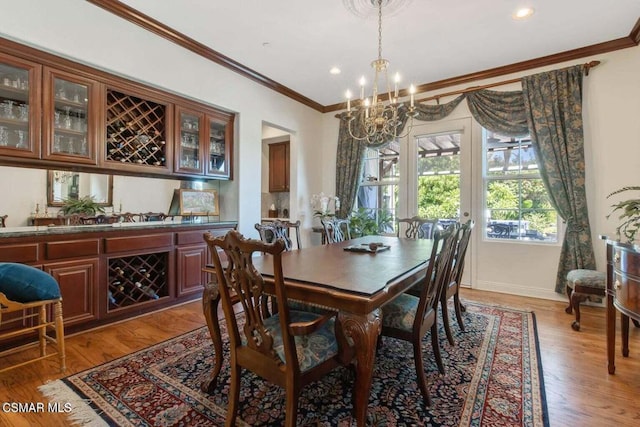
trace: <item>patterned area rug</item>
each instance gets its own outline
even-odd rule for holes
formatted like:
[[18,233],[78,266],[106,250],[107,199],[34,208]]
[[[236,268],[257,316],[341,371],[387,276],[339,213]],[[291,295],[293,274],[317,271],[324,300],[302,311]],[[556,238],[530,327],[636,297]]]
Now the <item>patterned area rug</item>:
[[[469,303],[464,317],[466,332],[461,332],[452,317],[452,325],[456,346],[450,346],[443,332],[439,337],[447,375],[438,374],[428,336],[424,342],[432,407],[425,407],[417,385],[411,345],[387,337],[377,355],[368,413],[368,426],[548,426],[543,380],[534,313]],[[228,399],[229,366],[224,364],[215,392],[211,395],[201,392],[199,387],[210,371],[213,351],[207,329],[201,328],[152,347],[43,386],[40,391],[51,400],[72,404],[71,420],[79,425],[156,426],[223,426]],[[353,376],[348,369],[341,369],[302,390],[297,426],[350,426],[356,424],[351,415]],[[284,392],[245,370],[243,376],[239,425],[271,426],[284,424]]]

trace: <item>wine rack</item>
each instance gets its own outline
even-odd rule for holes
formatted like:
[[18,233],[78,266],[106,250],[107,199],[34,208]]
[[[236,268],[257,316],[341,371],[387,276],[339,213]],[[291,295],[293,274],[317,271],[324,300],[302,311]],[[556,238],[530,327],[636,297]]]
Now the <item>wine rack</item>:
[[166,118],[166,106],[161,104],[146,100],[110,89],[107,92],[107,129],[106,160],[111,161],[117,161],[128,164],[135,164],[153,167],[164,167],[166,163],[166,138],[165,134]]
[[110,259],[108,263],[108,309],[112,310],[133,305],[142,302],[156,300],[169,295],[168,291],[167,274],[168,260],[166,252]]

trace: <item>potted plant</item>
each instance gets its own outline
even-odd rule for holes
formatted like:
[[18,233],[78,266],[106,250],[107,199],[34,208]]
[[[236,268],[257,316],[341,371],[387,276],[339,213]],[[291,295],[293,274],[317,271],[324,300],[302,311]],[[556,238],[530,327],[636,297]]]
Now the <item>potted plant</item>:
[[81,198],[75,199],[66,199],[63,201],[63,205],[60,212],[64,215],[80,214],[81,215],[88,215],[92,216],[99,212],[100,213],[104,213],[104,209],[96,202],[92,196],[86,196]]
[[[633,243],[636,239],[640,230],[640,198],[630,199],[624,200],[612,205],[613,209],[607,216],[607,220],[614,212],[620,211],[621,212],[618,218],[621,222],[616,229],[617,237],[619,239],[624,235],[629,243]],[[640,191],[640,186],[628,186],[615,191],[609,194],[606,198],[628,191]]]

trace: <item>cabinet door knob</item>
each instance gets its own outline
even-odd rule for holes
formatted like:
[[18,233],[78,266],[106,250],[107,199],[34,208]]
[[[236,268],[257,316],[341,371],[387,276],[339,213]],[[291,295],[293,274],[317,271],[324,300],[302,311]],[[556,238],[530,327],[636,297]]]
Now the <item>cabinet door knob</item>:
[[618,253],[616,253],[614,257],[614,261],[615,263],[619,263],[620,261],[620,254]]
[[617,278],[614,284],[614,289],[619,290],[623,287],[622,286],[619,280]]

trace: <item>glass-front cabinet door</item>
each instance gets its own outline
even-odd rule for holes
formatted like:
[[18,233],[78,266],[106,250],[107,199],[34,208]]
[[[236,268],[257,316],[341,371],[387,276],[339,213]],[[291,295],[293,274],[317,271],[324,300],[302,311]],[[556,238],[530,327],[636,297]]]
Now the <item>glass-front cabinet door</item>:
[[203,114],[177,107],[178,124],[176,128],[175,172],[202,175],[204,172],[204,154],[203,145],[204,125]]
[[45,67],[44,72],[44,127],[45,149],[44,158],[55,159],[80,163],[96,164],[96,144],[97,116],[99,89],[97,82],[67,73]]
[[208,142],[207,167],[206,174],[210,176],[232,179],[231,169],[233,145],[232,141],[233,137],[233,115],[216,114],[207,116],[207,138]]
[[33,157],[38,158],[40,154],[40,110],[39,106],[41,69],[40,65],[12,57],[4,54],[0,54],[0,154],[15,157]]

